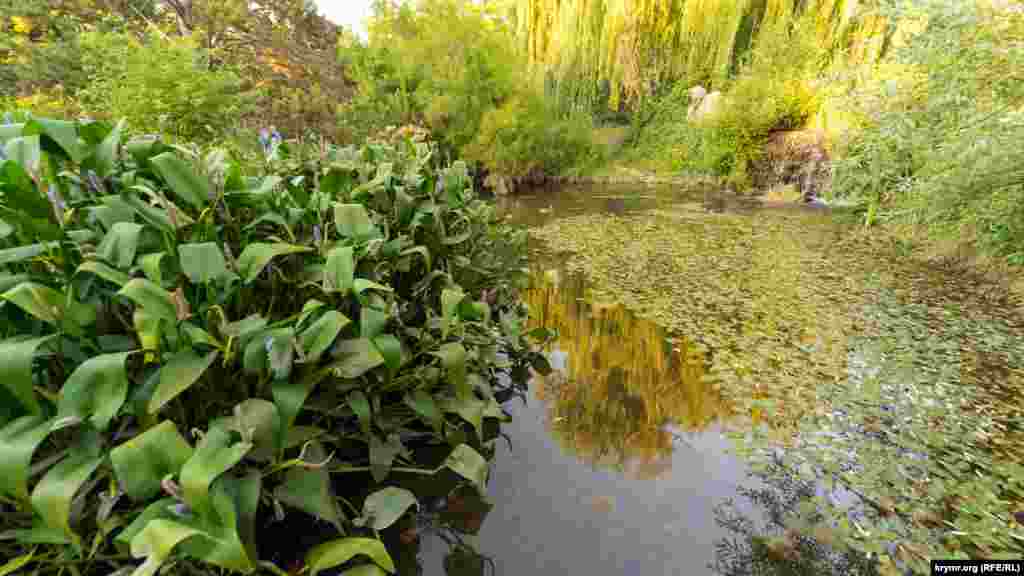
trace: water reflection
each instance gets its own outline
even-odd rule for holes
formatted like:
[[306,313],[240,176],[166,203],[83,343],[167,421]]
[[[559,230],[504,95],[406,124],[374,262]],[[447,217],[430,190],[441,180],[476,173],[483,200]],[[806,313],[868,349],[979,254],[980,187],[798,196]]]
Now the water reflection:
[[546,403],[548,413],[547,427],[563,448],[591,466],[619,470],[635,478],[657,478],[669,469],[676,434],[667,428],[671,425],[689,432],[700,432],[731,412],[706,375],[707,358],[687,341],[668,342],[665,332],[653,323],[636,318],[622,306],[587,302],[584,279],[552,272],[536,275],[536,282],[524,296],[531,310],[531,325],[557,330],[560,337],[549,352],[556,371],[536,381],[535,395]]

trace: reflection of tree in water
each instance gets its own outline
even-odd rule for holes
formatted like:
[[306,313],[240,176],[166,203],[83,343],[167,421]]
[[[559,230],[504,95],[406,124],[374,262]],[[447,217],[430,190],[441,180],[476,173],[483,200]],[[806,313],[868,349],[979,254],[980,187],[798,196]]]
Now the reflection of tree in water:
[[752,519],[741,512],[734,499],[729,499],[715,507],[716,524],[729,531],[733,535],[715,542],[715,562],[709,566],[714,572],[723,576],[825,576],[834,575],[875,576],[879,574],[878,563],[852,551],[840,551],[828,544],[830,533],[821,514],[803,512],[799,523],[792,521],[804,504],[812,502],[816,493],[815,484],[794,478],[779,459],[775,458],[764,471],[749,474],[764,486],[756,489],[739,487],[737,491],[741,497],[763,510],[764,525],[760,526]]
[[664,332],[653,323],[636,318],[622,306],[585,302],[583,280],[577,277],[563,281],[551,274],[525,294],[531,313],[531,327],[541,326],[558,331],[560,337],[554,347],[568,358],[563,373],[556,372],[538,381],[537,394],[547,400],[551,425],[564,447],[591,464],[622,469],[635,465],[640,476],[655,476],[666,468],[673,449],[673,435],[663,427],[669,423],[693,431],[701,431],[728,411],[705,374],[706,360],[701,354],[684,342],[673,349]]

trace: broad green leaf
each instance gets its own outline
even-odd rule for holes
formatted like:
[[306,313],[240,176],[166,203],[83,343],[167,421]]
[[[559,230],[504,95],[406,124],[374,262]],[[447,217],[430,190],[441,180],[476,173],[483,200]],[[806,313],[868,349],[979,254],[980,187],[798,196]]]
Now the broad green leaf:
[[64,313],[65,295],[53,289],[43,285],[31,282],[25,282],[0,295],[0,299],[7,300],[38,319],[56,326],[60,326]]
[[28,553],[18,556],[0,566],[0,576],[9,576],[18,573],[18,571],[30,563],[35,557],[35,552],[34,550]]
[[9,423],[0,430],[0,494],[26,501],[29,499],[28,483],[32,454],[50,432],[53,420],[45,420],[36,416],[24,416]]
[[376,434],[371,433],[369,439],[369,448],[370,468],[371,474],[377,483],[381,483],[387,478],[393,463],[396,456],[406,451],[398,434],[390,434],[385,442]]
[[119,286],[123,286],[131,280],[131,276],[104,263],[99,261],[88,261],[81,264],[75,273],[88,272]]
[[110,457],[113,469],[119,485],[129,497],[137,501],[148,500],[160,492],[162,479],[169,474],[177,474],[186,461],[193,455],[193,449],[177,430],[173,422],[166,420],[159,424],[121,444],[111,450]]
[[70,518],[72,501],[78,491],[102,462],[104,458],[86,454],[75,454],[57,464],[47,472],[34,488],[31,497],[32,506],[48,528],[60,531],[78,541],[71,528]]
[[227,277],[229,273],[224,255],[221,249],[216,243],[208,242],[197,244],[181,244],[178,248],[182,270],[193,284],[201,284]]
[[486,485],[488,473],[487,461],[475,450],[467,444],[459,444],[450,454],[443,465],[473,483],[481,494],[486,494]]
[[441,298],[442,310],[442,329],[443,337],[447,337],[449,331],[456,316],[457,310],[459,305],[465,297],[465,293],[460,289],[455,289],[445,288],[442,292]]
[[207,179],[196,174],[188,164],[172,152],[168,151],[150,158],[150,162],[177,197],[199,209],[204,208],[209,201],[210,191],[210,185]]
[[436,433],[440,434],[442,429],[443,421],[443,415],[432,396],[424,390],[416,390],[411,393],[406,395],[404,399],[406,404],[412,408],[416,413],[429,423]]
[[277,440],[277,448],[280,450],[284,448],[288,437],[293,430],[293,424],[306,399],[316,384],[315,380],[310,379],[298,382],[274,380],[271,389],[275,404],[277,406],[281,425]]
[[[193,224],[194,220],[169,200],[161,197],[155,200],[158,206],[152,204],[135,195],[126,194],[119,198],[121,202],[149,224],[165,233],[174,234],[177,229],[181,229]],[[140,190],[141,186],[133,186],[132,190],[142,192],[147,189]]]
[[246,283],[254,281],[273,258],[284,255],[311,251],[312,248],[282,243],[269,244],[265,243],[252,243],[247,245],[238,259],[238,270]]
[[243,478],[238,480],[238,519],[238,535],[244,546],[246,554],[249,559],[256,560],[258,556],[256,531],[257,527],[257,514],[263,487],[261,473],[257,470],[253,470]]
[[347,293],[353,286],[354,281],[355,263],[353,250],[351,246],[333,248],[328,254],[324,274],[324,292],[338,292]]
[[136,278],[130,281],[117,293],[129,299],[138,306],[144,309],[147,314],[156,318],[167,320],[173,325],[177,325],[177,313],[173,299],[172,294],[151,281],[146,279]]
[[369,538],[352,537],[334,540],[318,545],[308,552],[305,563],[311,568],[310,576],[317,576],[321,571],[341,565],[358,555],[365,555],[378,565],[389,573],[395,573],[395,566],[383,543],[379,540]]
[[34,258],[44,253],[49,249],[57,246],[57,243],[39,243],[0,250],[0,266],[2,266]]
[[376,564],[363,564],[345,571],[341,576],[386,576],[387,572]]
[[180,551],[185,555],[222,568],[234,573],[251,573],[255,568],[239,533],[241,481],[231,475],[226,475],[213,482],[210,489],[210,507],[208,512],[183,518],[180,523],[202,529],[204,537],[183,543]]
[[334,209],[336,229],[340,236],[358,241],[362,241],[380,237],[380,233],[370,218],[365,206],[358,204],[335,204]]
[[147,406],[147,412],[154,415],[168,402],[192,386],[210,366],[219,354],[219,350],[212,351],[204,356],[200,356],[190,350],[184,350],[179,352],[160,368],[160,381]]
[[181,327],[187,335],[190,341],[194,344],[205,344],[215,348],[219,348],[223,345],[215,337],[205,330],[189,322],[182,322]]
[[373,342],[376,347],[384,359],[390,375],[394,376],[402,366],[402,352],[400,340],[396,336],[389,334],[383,334],[373,338]]
[[95,149],[94,154],[98,177],[105,178],[110,174],[118,159],[121,140],[121,135],[126,121],[123,118]]
[[444,343],[437,352],[431,353],[441,359],[442,366],[445,368],[449,381],[457,398],[468,398],[472,393],[471,387],[468,385],[466,361],[467,353],[462,343]]
[[158,354],[161,335],[161,317],[150,314],[144,308],[136,308],[133,313],[133,326],[139,339],[139,345],[145,352],[145,360],[147,363],[155,360]]
[[103,431],[117,414],[127,398],[129,383],[125,362],[131,352],[112,354],[106,354],[90,358],[76,368],[64,384],[58,404],[58,421],[68,418],[84,420],[88,418],[98,430]]
[[[68,158],[77,163],[83,159],[83,154],[79,140],[76,122],[43,118],[34,118],[25,125],[23,135],[38,135],[47,137],[40,141],[48,153],[61,152],[66,154]],[[53,148],[56,143],[56,149]]]
[[131,555],[136,558],[145,558],[145,562],[133,572],[131,576],[153,576],[164,562],[169,558],[175,547],[189,539],[202,534],[201,530],[168,519],[158,518],[150,521],[131,541]]
[[269,336],[271,344],[268,354],[268,365],[274,379],[288,379],[291,373],[293,366],[296,338],[291,328],[283,328],[271,332]]
[[273,403],[266,400],[255,398],[250,398],[235,406],[232,416],[227,419],[228,429],[236,431],[247,441],[253,443],[253,448],[249,455],[252,459],[264,462],[272,459],[275,451],[275,433],[280,427],[277,407]]
[[303,325],[308,317],[314,312],[324,307],[326,305],[318,299],[310,299],[304,303],[302,310],[298,319],[295,324],[296,327]]
[[[291,467],[285,473],[284,481],[274,491],[274,496],[283,503],[339,526],[341,519],[341,513],[331,486],[330,477],[327,468]],[[324,462],[328,456],[319,442],[312,441],[306,452],[304,461],[315,465]]]
[[132,265],[136,254],[140,234],[143,228],[141,224],[129,222],[117,222],[111,227],[97,248],[97,255],[117,268],[126,269]]
[[372,289],[387,292],[393,292],[394,290],[390,287],[374,282],[364,278],[355,278],[352,285],[353,291],[357,294],[361,294],[367,290]]
[[244,441],[232,444],[229,432],[219,428],[211,428],[203,436],[191,457],[181,468],[180,479],[184,499],[190,507],[204,517],[208,517],[213,511],[213,503],[210,499],[211,485],[215,479],[235,466],[252,449],[252,444]]
[[37,135],[19,137],[8,140],[4,146],[4,153],[6,157],[16,163],[24,170],[29,173],[34,173],[39,170],[40,158],[40,139]]
[[264,214],[245,227],[246,230],[250,230],[265,222],[277,225],[283,228],[288,234],[290,241],[295,242],[295,236],[287,220],[281,215],[276,212],[269,212]]
[[372,419],[370,403],[365,393],[361,390],[355,390],[349,394],[347,401],[349,405],[357,416],[359,421],[360,427],[364,434],[369,434]]
[[371,494],[364,500],[362,515],[364,521],[362,525],[371,527],[376,530],[383,530],[389,527],[401,518],[409,508],[418,505],[415,495],[407,489],[389,486]]
[[333,344],[341,330],[347,326],[351,321],[341,313],[335,310],[329,310],[300,334],[299,339],[305,353],[307,362],[316,363],[324,352]]
[[363,306],[360,311],[360,337],[368,339],[372,339],[381,334],[386,326],[389,317],[385,312],[369,306]]
[[332,355],[337,359],[331,366],[339,377],[352,379],[357,378],[376,367],[384,364],[385,359],[369,339],[360,338],[340,341],[335,345]]
[[39,346],[55,337],[51,335],[34,339],[15,341],[7,340],[0,343],[0,385],[6,388],[19,402],[25,409],[33,413],[39,413],[41,408],[37,400],[33,389],[32,368],[33,358]]
[[139,265],[148,280],[158,286],[163,286],[163,278],[162,259],[166,256],[166,252],[158,252],[144,255],[139,258]]
[[230,323],[224,327],[223,332],[225,336],[238,338],[242,339],[265,328],[267,324],[267,320],[258,314],[253,314],[240,320]]
[[462,398],[443,398],[440,404],[440,408],[445,412],[455,413],[473,426],[482,441],[483,435],[482,425],[487,403],[483,402],[472,395]]

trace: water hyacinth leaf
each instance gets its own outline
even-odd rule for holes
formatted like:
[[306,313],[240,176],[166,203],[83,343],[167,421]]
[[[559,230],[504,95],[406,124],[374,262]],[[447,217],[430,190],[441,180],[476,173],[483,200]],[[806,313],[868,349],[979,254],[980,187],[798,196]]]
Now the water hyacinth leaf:
[[125,269],[131,266],[134,260],[138,245],[139,236],[143,228],[140,224],[129,222],[117,222],[109,230],[97,248],[97,253],[102,259],[119,268]]
[[374,563],[389,573],[395,573],[395,566],[383,543],[378,539],[355,537],[351,537],[333,540],[316,546],[307,553],[306,562],[311,571],[310,576],[316,576],[322,571],[338,566],[347,562],[358,555],[364,555],[371,559]]
[[[331,485],[328,468],[291,467],[286,471],[284,481],[274,491],[274,497],[286,504],[340,527],[342,516]],[[320,442],[312,441],[306,451],[304,461],[313,464],[321,464],[328,458]]]
[[22,132],[25,136],[32,135],[46,136],[39,140],[43,148],[50,153],[56,152],[65,154],[68,158],[77,163],[83,159],[83,153],[79,141],[77,123],[70,121],[59,120],[44,118],[35,118],[27,122]]
[[254,281],[260,274],[273,258],[290,254],[309,252],[313,248],[283,243],[257,243],[249,243],[238,258],[238,270],[246,284]]
[[416,390],[405,396],[404,401],[410,407],[434,429],[436,433],[440,434],[442,430],[443,420],[443,416],[432,395],[423,390]]
[[258,314],[252,314],[240,320],[227,324],[222,331],[225,336],[243,339],[248,336],[264,329],[267,324],[267,320]]
[[310,299],[304,303],[302,310],[298,319],[295,324],[295,326],[302,326],[310,315],[314,312],[324,307],[326,305],[322,301],[315,299]]
[[367,306],[363,306],[360,311],[360,337],[367,339],[372,339],[382,333],[388,321],[388,315],[383,311]]
[[45,420],[36,416],[23,416],[0,428],[0,494],[26,501],[29,499],[28,483],[32,454],[50,432],[53,420]]
[[408,509],[414,506],[418,506],[418,502],[414,494],[407,489],[390,486],[370,494],[364,501],[362,512],[362,525],[371,527],[376,530],[383,530],[391,526],[403,516]]
[[324,272],[324,291],[346,293],[353,287],[355,270],[354,252],[351,246],[333,248],[327,256]]
[[228,429],[239,433],[243,439],[253,444],[252,451],[249,455],[252,459],[265,462],[272,459],[276,447],[275,434],[280,427],[278,410],[275,404],[264,399],[250,398],[235,406],[233,414],[228,420]]
[[183,542],[179,550],[185,555],[233,572],[251,573],[255,568],[239,533],[239,513],[241,493],[240,480],[233,476],[225,475],[212,484],[210,491],[210,507],[209,512],[182,517],[179,523],[200,529],[203,537]]
[[177,325],[177,310],[171,293],[149,280],[140,278],[134,278],[121,289],[118,294],[127,298],[143,309],[149,316],[169,321],[173,325]]
[[121,135],[126,121],[122,119],[118,123],[96,148],[94,152],[94,157],[98,176],[103,179],[110,174],[117,162],[121,140]]
[[331,365],[339,377],[352,379],[357,378],[369,371],[383,364],[385,359],[371,341],[363,338],[338,341],[331,354],[337,360]]
[[393,292],[392,288],[369,280],[364,278],[356,278],[353,282],[352,289],[357,294],[362,294],[368,290],[377,290],[387,292]]
[[57,244],[49,243],[39,243],[0,250],[0,266],[2,266],[34,258],[44,253],[49,249]]
[[203,517],[209,517],[214,510],[210,495],[211,486],[215,479],[237,465],[252,448],[252,444],[244,441],[232,444],[229,432],[219,428],[211,428],[204,435],[190,458],[181,468],[180,479],[184,499],[189,506]]
[[75,273],[89,272],[120,287],[126,284],[131,280],[131,276],[102,262],[96,261],[88,261],[81,264]]
[[383,358],[388,369],[388,373],[393,377],[402,366],[402,354],[401,343],[396,336],[389,334],[383,334],[373,338],[373,342]]
[[207,179],[196,174],[188,164],[177,156],[174,152],[169,151],[150,158],[150,162],[177,197],[198,209],[204,208],[209,201],[210,191],[210,184]]
[[77,542],[77,537],[73,533],[70,520],[72,502],[77,492],[102,462],[104,458],[86,454],[75,454],[58,463],[42,477],[32,492],[31,503],[34,510],[42,519],[46,527],[60,531]]
[[179,352],[161,367],[159,383],[147,405],[147,412],[154,415],[168,402],[195,384],[209,367],[220,353],[218,350],[209,352],[205,356],[201,356],[190,350],[184,350]]
[[300,334],[299,339],[305,353],[307,362],[315,363],[319,360],[323,353],[327,351],[334,342],[339,334],[351,321],[343,314],[335,310],[329,310]]
[[488,473],[487,461],[475,450],[467,444],[459,444],[450,454],[443,465],[470,481],[482,495],[486,493],[486,484]]
[[169,474],[177,474],[183,465],[192,457],[193,449],[177,430],[173,422],[165,420],[152,428],[112,449],[110,455],[113,470],[119,486],[131,499],[142,502],[160,493],[162,479]]
[[208,242],[204,243],[179,245],[178,249],[182,270],[193,284],[202,284],[227,277],[229,273],[224,255],[221,249],[216,243]]
[[39,413],[41,409],[33,389],[32,368],[33,359],[39,347],[55,337],[51,335],[33,339],[13,341],[9,340],[0,342],[0,383],[28,412]]
[[243,354],[243,369],[245,373],[251,375],[262,376],[267,369],[269,352],[266,345],[266,341],[261,338],[252,338],[246,345]]
[[387,572],[382,568],[375,564],[363,564],[347,570],[343,573],[343,576],[386,576]]
[[444,337],[447,337],[448,332],[456,316],[459,305],[465,297],[465,293],[459,288],[456,289],[446,288],[442,292],[441,298],[442,310],[442,329]]
[[466,362],[467,353],[462,343],[444,343],[438,351],[431,353],[441,359],[441,365],[445,368],[450,383],[457,398],[468,398],[472,393],[468,380]]
[[139,266],[148,280],[159,286],[163,286],[163,275],[162,260],[166,255],[165,251],[143,255],[138,260]]
[[54,325],[58,327],[63,319],[65,298],[64,294],[46,286],[32,282],[24,282],[0,295],[0,299],[10,302],[40,320]]
[[382,440],[377,434],[371,434],[369,440],[369,448],[370,468],[371,474],[376,482],[383,482],[387,477],[393,464],[395,457],[400,454],[408,454],[398,434],[390,434],[386,440]]
[[357,416],[361,429],[364,434],[369,434],[372,420],[370,403],[364,392],[360,390],[355,390],[348,395],[347,401],[349,406]]
[[379,237],[380,233],[370,218],[365,206],[361,204],[335,204],[334,209],[336,231],[340,236],[357,241],[362,241]]
[[258,556],[256,531],[257,525],[257,514],[263,487],[261,473],[255,469],[244,477],[239,479],[237,483],[237,494],[238,506],[237,515],[238,535],[244,547],[246,555],[249,559],[256,560]]
[[293,365],[296,339],[294,333],[291,328],[273,331],[269,337],[269,341],[268,360],[269,368],[274,379],[281,380],[288,379],[291,373]]
[[4,156],[19,165],[22,169],[28,173],[34,173],[39,170],[40,156],[41,151],[40,146],[40,140],[38,135],[33,135],[29,136],[22,136],[8,140],[4,146]]
[[159,349],[161,330],[161,318],[148,313],[144,308],[137,308],[133,314],[133,326],[139,339],[139,345],[145,352],[145,360],[147,363],[155,360]]
[[294,429],[293,424],[305,401],[315,386],[315,380],[296,382],[285,380],[274,380],[271,387],[274,402],[278,410],[281,426],[277,434],[277,450],[283,450]]
[[415,254],[419,254],[424,258],[426,270],[431,270],[431,258],[429,250],[426,246],[415,246],[402,251],[399,255],[404,256],[409,256]]
[[35,552],[33,551],[12,559],[0,567],[0,576],[9,576],[16,573],[31,562],[35,557]]
[[189,539],[202,534],[201,530],[168,519],[158,518],[150,521],[131,541],[131,555],[136,558],[145,558],[145,562],[133,572],[131,576],[153,576],[162,565],[170,556],[175,547]]
[[483,433],[482,426],[487,404],[471,395],[461,398],[445,398],[440,401],[440,408],[445,412],[454,413],[458,414],[461,418],[472,425],[476,431],[479,438],[483,440]]
[[213,347],[218,348],[222,346],[221,342],[217,341],[210,333],[190,322],[182,322],[181,327],[187,336],[192,344],[204,344]]
[[58,421],[70,418],[84,420],[88,418],[95,428],[101,431],[105,430],[127,399],[129,384],[125,363],[131,352],[112,354],[106,354],[90,358],[83,363],[70,375],[62,388],[58,408]]

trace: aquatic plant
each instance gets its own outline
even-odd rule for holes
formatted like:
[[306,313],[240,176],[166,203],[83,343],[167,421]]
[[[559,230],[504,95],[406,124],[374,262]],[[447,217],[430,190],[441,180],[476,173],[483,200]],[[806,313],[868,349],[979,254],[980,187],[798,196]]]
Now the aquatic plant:
[[[244,167],[216,148],[205,152],[166,144],[159,137],[125,137],[125,125],[30,118],[0,128],[0,358],[0,535],[1,572],[151,575],[171,564],[191,571],[284,572],[268,561],[257,536],[268,519],[306,514],[332,527],[304,557],[310,573],[370,559],[358,573],[393,571],[392,560],[377,535],[417,504],[415,496],[396,488],[370,494],[360,509],[346,498],[358,492],[352,474],[367,473],[378,483],[395,474],[427,476],[446,469],[479,489],[487,480],[485,425],[506,418],[497,400],[514,394],[538,355],[530,349],[517,288],[524,260],[523,235],[504,227],[487,204],[476,198],[464,163],[437,166],[429,143],[342,149],[324,145],[280,147],[268,162]],[[441,447],[441,460],[422,461],[418,447]]]

